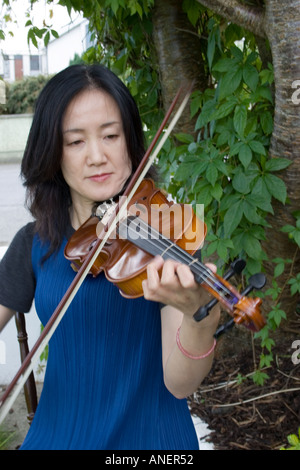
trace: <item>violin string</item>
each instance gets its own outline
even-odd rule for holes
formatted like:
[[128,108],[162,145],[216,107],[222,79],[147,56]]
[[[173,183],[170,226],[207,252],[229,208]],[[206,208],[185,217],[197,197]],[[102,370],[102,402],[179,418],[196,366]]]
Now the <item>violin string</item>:
[[[141,239],[146,240],[151,245],[157,248],[159,247],[161,255],[167,252],[171,253],[175,259],[175,260],[180,261],[190,266],[193,271],[201,276],[203,280],[212,290],[216,292],[226,300],[222,292],[218,291],[215,286],[216,284],[223,289],[224,293],[230,296],[234,297],[231,291],[218,279],[214,275],[211,270],[201,263],[200,260],[196,259],[169,239],[165,238],[162,234],[141,219],[137,218],[135,219],[130,219],[130,228],[137,228]],[[150,228],[152,237],[149,238],[149,230]],[[203,274],[206,277],[202,277]],[[138,222],[135,220],[138,219]],[[133,244],[134,240],[132,240]]]
[[[157,247],[157,242],[164,247],[161,250],[161,255],[169,251],[177,261],[181,261],[191,267],[192,271],[201,276],[204,283],[206,283],[212,290],[216,292],[226,300],[222,292],[218,291],[215,286],[216,284],[223,289],[224,293],[230,296],[233,296],[232,292],[217,279],[211,271],[197,259],[188,253],[173,242],[165,237],[155,229],[146,224],[142,219],[138,220],[143,223],[142,227],[143,231],[146,235],[149,235],[149,228],[151,229],[151,233],[155,237],[152,239],[147,237],[147,242]],[[141,224],[134,222],[135,227],[141,228]],[[141,230],[138,232],[141,234]],[[203,274],[205,278],[202,277]]]
[[[139,234],[142,235],[142,231],[140,229],[142,228],[144,234],[143,240],[147,240],[149,244],[155,245],[157,248],[160,244],[161,256],[163,256],[167,251],[171,250],[171,252],[175,258],[175,260],[180,260],[186,264],[190,265],[193,263],[197,269],[197,274],[204,274],[209,277],[210,276],[212,280],[217,281],[211,275],[208,269],[203,265],[191,255],[185,251],[180,249],[180,247],[170,240],[164,237],[155,229],[146,224],[141,218],[137,223],[135,219],[129,223],[132,229],[132,223],[134,228],[139,228]],[[150,227],[152,238],[148,238],[149,232]],[[196,264],[195,261],[198,261]]]

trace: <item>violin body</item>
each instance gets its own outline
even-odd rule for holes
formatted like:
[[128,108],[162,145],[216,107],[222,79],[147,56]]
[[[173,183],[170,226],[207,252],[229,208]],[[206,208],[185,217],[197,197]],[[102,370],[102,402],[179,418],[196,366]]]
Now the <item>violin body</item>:
[[[196,281],[219,301],[233,318],[235,323],[243,325],[253,331],[258,331],[265,325],[265,321],[260,312],[261,298],[250,298],[240,293],[229,282],[210,270],[194,254],[203,244],[206,233],[206,225],[197,217],[190,204],[175,204],[169,201],[163,193],[155,187],[153,181],[145,179],[140,184],[137,190],[126,207],[126,216],[118,222],[117,228],[106,242],[90,269],[90,273],[95,276],[103,271],[107,279],[119,288],[120,294],[127,298],[137,298],[143,295],[142,281],[147,278],[147,266],[156,254],[166,259],[172,259],[188,265],[193,273]],[[105,214],[101,220],[96,216],[91,217],[72,235],[65,248],[65,255],[72,263],[72,268],[78,271],[99,239],[98,234],[105,234]],[[111,207],[107,211],[108,216],[115,209]]]
[[[152,180],[144,178],[127,208],[129,223],[137,217],[139,221],[143,221],[147,223],[153,233],[153,229],[174,242],[185,251],[193,255],[203,243],[206,233],[206,225],[195,214],[190,205],[186,204],[175,204],[169,201],[162,191],[156,188]],[[117,286],[124,297],[129,298],[137,298],[143,295],[142,281],[146,278],[147,265],[151,262],[153,256],[116,232],[113,238],[109,239],[89,272],[95,277],[103,271],[108,280]],[[92,216],[77,230],[69,240],[65,248],[65,257],[71,261],[72,268],[77,272],[98,239],[98,235],[103,227],[103,222],[96,216]],[[140,229],[139,223],[135,227],[137,237]]]

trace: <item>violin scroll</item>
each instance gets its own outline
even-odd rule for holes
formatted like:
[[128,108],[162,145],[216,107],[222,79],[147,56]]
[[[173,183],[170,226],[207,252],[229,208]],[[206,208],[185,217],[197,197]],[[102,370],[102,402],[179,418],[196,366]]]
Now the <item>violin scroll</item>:
[[[228,322],[218,328],[215,337],[219,337],[236,324],[242,324],[248,329],[255,332],[261,330],[266,324],[264,317],[260,314],[260,306],[262,302],[260,298],[253,298],[245,297],[253,290],[259,290],[263,288],[266,282],[266,276],[262,273],[258,273],[249,277],[249,285],[240,293],[236,292],[239,298],[232,309],[229,304],[227,310],[232,317]],[[237,259],[232,262],[228,271],[224,275],[223,280],[227,280],[236,274],[240,274],[246,266],[245,260]],[[202,320],[208,315],[210,310],[215,306],[218,300],[215,298],[207,304],[199,309],[194,316],[194,318],[197,322]]]

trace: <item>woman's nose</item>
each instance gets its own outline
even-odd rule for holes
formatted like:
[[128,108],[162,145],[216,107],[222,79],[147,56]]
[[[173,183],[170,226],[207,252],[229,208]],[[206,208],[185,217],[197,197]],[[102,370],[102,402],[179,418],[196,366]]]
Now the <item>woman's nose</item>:
[[105,149],[100,140],[96,139],[91,141],[90,141],[87,147],[87,161],[88,165],[99,165],[106,162],[107,160]]

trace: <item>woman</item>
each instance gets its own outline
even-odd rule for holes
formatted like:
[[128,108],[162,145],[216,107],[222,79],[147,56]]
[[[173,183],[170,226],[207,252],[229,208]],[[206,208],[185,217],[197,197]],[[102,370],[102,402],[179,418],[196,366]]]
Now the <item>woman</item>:
[[[42,395],[32,424],[21,449],[144,449],[161,450],[198,449],[197,440],[185,397],[193,393],[210,370],[215,342],[213,338],[220,312],[216,307],[207,318],[198,324],[193,319],[193,314],[208,300],[204,290],[196,284],[189,267],[156,257],[148,267],[147,280],[143,282],[144,298],[132,300],[123,298],[116,287],[101,274],[95,278],[88,275],[50,342],[48,362]],[[22,163],[22,174],[27,188],[31,212],[36,220],[18,231],[0,266],[0,329],[18,311],[28,312],[34,299],[37,312],[42,323],[47,322],[75,275],[63,253],[67,240],[90,216],[96,201],[104,201],[120,194],[144,153],[142,126],[135,103],[127,89],[117,77],[103,66],[71,66],[50,80],[39,97]],[[15,273],[16,262],[21,268]]]

